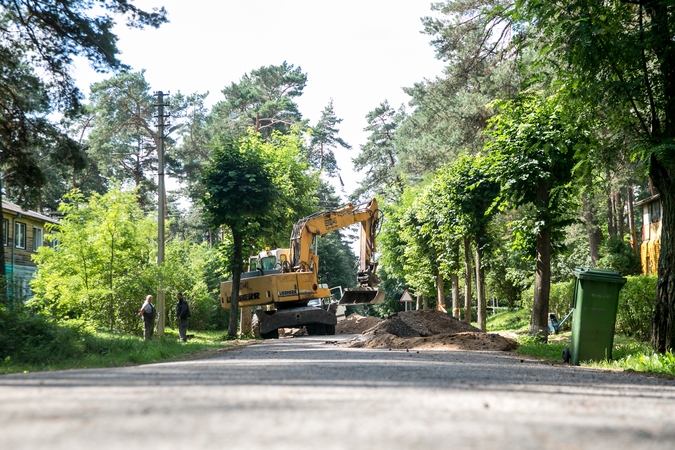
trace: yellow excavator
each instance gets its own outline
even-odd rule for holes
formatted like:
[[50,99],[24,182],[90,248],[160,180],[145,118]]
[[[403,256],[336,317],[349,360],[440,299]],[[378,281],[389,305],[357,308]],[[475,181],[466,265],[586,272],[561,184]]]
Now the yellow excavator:
[[[374,257],[376,249],[376,239],[381,217],[376,199],[357,205],[350,203],[338,209],[317,213],[302,219],[294,225],[288,249],[266,250],[249,259],[249,271],[241,274],[238,307],[257,307],[253,321],[254,335],[266,338],[278,338],[278,329],[306,327],[308,334],[334,334],[337,322],[336,311],[338,305],[380,304],[384,299],[384,292],[376,288],[380,281],[376,274],[377,264]],[[360,255],[357,279],[359,287],[345,289],[339,302],[330,302],[324,305],[323,299],[331,299],[330,288],[319,283],[319,258],[316,252],[319,237],[357,223],[360,223]],[[225,281],[220,284],[220,300],[222,308],[230,308],[232,293],[232,281]]]

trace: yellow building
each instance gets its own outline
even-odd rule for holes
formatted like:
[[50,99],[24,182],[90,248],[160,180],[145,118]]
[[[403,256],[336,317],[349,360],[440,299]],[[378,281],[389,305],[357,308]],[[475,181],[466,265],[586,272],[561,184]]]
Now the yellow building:
[[46,224],[58,224],[57,220],[36,212],[23,209],[17,205],[2,200],[3,216],[3,225],[2,229],[5,258],[5,269],[12,289],[11,293],[14,298],[26,299],[32,294],[28,283],[37,269],[31,257],[42,245],[49,245],[44,239],[45,234],[49,232],[46,228]]
[[643,274],[657,274],[660,247],[662,208],[659,194],[650,197],[636,203],[636,206],[642,206],[642,241],[640,250]]

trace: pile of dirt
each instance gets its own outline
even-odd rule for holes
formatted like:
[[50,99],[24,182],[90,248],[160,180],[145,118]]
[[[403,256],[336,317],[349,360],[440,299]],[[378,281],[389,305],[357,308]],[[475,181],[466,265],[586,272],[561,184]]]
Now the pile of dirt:
[[495,334],[488,334],[468,324],[439,311],[430,309],[397,313],[367,329],[361,333],[368,337],[356,339],[347,344],[349,347],[362,348],[418,349],[452,350],[514,351],[518,345],[515,340]]
[[382,322],[382,319],[375,317],[365,317],[358,314],[351,314],[343,320],[339,321],[336,326],[336,334],[360,334],[376,326]]
[[462,332],[453,334],[442,334],[425,337],[402,338],[391,334],[383,334],[373,335],[369,339],[363,340],[354,340],[348,344],[348,347],[355,348],[370,348],[443,350],[486,351],[514,351],[518,346],[517,342],[511,339],[495,334],[490,334],[482,332]]
[[372,334],[380,334],[387,333],[403,338],[420,337],[424,337],[442,334],[454,334],[464,332],[481,332],[479,329],[437,310],[431,309],[422,309],[424,310],[409,311],[396,313],[380,323],[368,332]]

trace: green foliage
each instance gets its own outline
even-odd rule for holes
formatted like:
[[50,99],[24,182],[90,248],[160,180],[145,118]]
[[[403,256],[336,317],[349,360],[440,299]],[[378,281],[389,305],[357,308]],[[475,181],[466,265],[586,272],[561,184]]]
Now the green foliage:
[[0,361],[10,361],[28,364],[48,363],[59,360],[73,358],[81,354],[83,350],[82,338],[86,333],[81,323],[76,323],[66,326],[60,326],[41,316],[31,316],[22,311],[9,312],[4,306],[0,304]]
[[488,332],[499,331],[525,331],[529,328],[530,314],[529,310],[517,308],[519,309],[511,309],[489,316],[486,321],[486,329]]
[[216,248],[212,248],[206,243],[196,244],[180,240],[172,240],[167,243],[164,266],[161,273],[163,285],[167,288],[166,299],[166,324],[176,323],[175,310],[174,306],[177,302],[176,295],[182,293],[190,308],[191,314],[189,321],[189,329],[194,330],[208,330],[223,329],[229,318],[229,311],[221,308],[219,296],[220,281],[224,279],[222,255]]
[[574,279],[573,269],[587,267],[591,267],[590,252],[587,233],[580,224],[576,223],[568,226],[560,230],[565,239],[558,241],[560,243],[552,257],[551,266],[551,282],[556,283],[565,282]]
[[[655,353],[642,347],[639,352],[632,352],[624,357],[619,358],[599,365],[614,368],[619,368],[625,370],[632,370],[640,372],[655,373],[661,373],[675,376],[675,356],[670,350],[664,354]],[[613,355],[616,353],[613,350]]]
[[369,133],[366,144],[362,145],[360,154],[352,160],[356,171],[366,170],[366,175],[361,182],[359,187],[352,196],[356,197],[371,193],[383,199],[396,200],[403,194],[405,187],[401,170],[398,166],[399,155],[402,151],[397,139],[396,133],[406,116],[403,106],[396,111],[386,100],[366,115],[367,125],[365,129]]
[[[60,110],[65,118],[70,118],[80,110],[82,96],[72,77],[73,56],[84,56],[97,71],[126,68],[118,59],[117,38],[112,32],[116,17],[123,17],[129,27],[159,26],[167,20],[164,8],[148,13],[124,0],[115,0],[98,4],[82,0],[63,2],[2,2],[0,17],[4,37],[0,45],[0,77],[2,81],[0,100],[0,167],[8,197],[19,204],[36,207],[40,201],[42,206],[54,206],[63,188],[57,189],[64,174],[83,169],[84,161],[80,145],[66,135],[61,126],[56,124],[52,112]],[[43,193],[39,190],[45,186],[58,192]]]
[[323,282],[329,282],[325,273],[330,273],[330,287],[342,286],[343,289],[350,287],[355,287],[357,274],[358,260],[356,256],[352,250],[348,241],[342,239],[340,232],[334,232],[325,235],[319,240],[317,253],[319,257],[319,275],[323,278]]
[[56,320],[81,319],[96,326],[125,332],[140,331],[141,324],[136,314],[145,295],[157,290],[158,276],[156,268],[156,222],[144,216],[137,203],[135,193],[114,188],[105,195],[93,194],[87,202],[77,190],[70,193],[60,207],[64,217],[55,233],[45,236],[60,241],[57,248],[41,247],[34,259],[39,270],[30,284],[36,296],[28,303],[31,308]]
[[420,82],[403,90],[411,97],[410,104],[414,109],[401,126],[396,138],[405,151],[400,154],[400,164],[412,177],[431,172],[464,152],[473,155],[480,152],[486,139],[484,132],[487,121],[495,112],[490,105],[491,101],[498,98],[509,98],[519,92],[526,72],[530,70],[523,53],[518,51],[519,33],[512,31],[508,10],[513,9],[513,4],[502,0],[460,1],[448,0],[431,4],[432,16],[422,18],[425,34],[429,36],[437,58],[447,62],[443,76]]
[[634,253],[629,243],[619,238],[611,237],[602,244],[601,253],[602,257],[599,259],[597,264],[599,268],[616,271],[624,275],[637,275],[642,272],[641,261]]
[[195,338],[185,343],[178,342],[176,331],[167,328],[165,338],[145,341],[134,335],[95,331],[76,321],[58,324],[39,316],[30,315],[23,311],[10,313],[0,304],[0,373],[58,369],[126,366],[130,364],[144,364],[180,358],[184,355],[207,349],[221,348],[221,333],[195,333]]
[[[574,286],[575,280],[557,283],[551,283],[550,287],[549,306],[549,312],[554,313],[560,322],[572,309],[572,305],[574,294]],[[533,306],[534,291],[533,293],[534,286],[531,286],[523,295],[522,305],[525,310],[531,311]],[[570,318],[566,324],[566,326],[570,326],[571,324]]]
[[562,361],[562,353],[564,348],[569,346],[569,342],[565,341],[555,341],[547,343],[541,341],[538,336],[534,336],[522,335],[517,339],[519,346],[515,353],[545,358],[549,360],[558,361]]
[[379,240],[382,251],[382,266],[387,268],[389,275],[396,279],[402,280],[414,295],[433,295],[437,271],[437,256],[430,244],[429,236],[419,233],[423,223],[419,217],[423,209],[419,194],[422,189],[409,188],[404,193],[400,201],[394,204],[384,206],[384,215],[387,219],[383,224],[381,236]]
[[[143,72],[131,72],[118,75],[92,85],[88,112],[91,129],[87,141],[87,154],[106,178],[119,180],[135,186],[138,191],[138,200],[147,210],[151,209],[157,186],[155,180],[158,158],[157,149],[159,140],[155,127],[155,117],[157,113],[157,99],[153,94]],[[169,147],[172,142],[170,138],[166,141]]]
[[214,156],[212,165],[205,170],[204,179],[207,192],[203,200],[206,215],[214,228],[224,225],[245,238],[245,248],[255,249],[265,247],[286,247],[293,223],[315,211],[316,200],[312,197],[318,185],[317,173],[311,171],[309,164],[301,155],[300,141],[296,130],[294,134],[286,135],[275,133],[266,141],[253,132],[239,139],[220,136],[214,141]]
[[324,109],[318,122],[311,130],[308,159],[313,166],[321,171],[325,171],[328,175],[333,176],[338,175],[339,170],[334,152],[339,146],[346,150],[350,150],[352,146],[347,143],[338,135],[339,131],[337,127],[342,121],[335,115],[332,98],[329,103]]
[[617,317],[617,329],[621,329],[623,333],[640,341],[646,342],[650,339],[651,327],[651,323],[654,312],[654,306],[656,302],[656,290],[657,276],[653,275],[648,275],[644,276],[627,276],[627,281],[619,293],[619,303]]
[[400,302],[400,299],[404,292],[407,286],[405,280],[390,274],[386,267],[378,269],[378,275],[382,281],[380,287],[385,293],[385,299],[380,305],[374,306],[377,311],[376,315],[379,317],[387,317],[397,312],[402,311],[405,309],[404,303]]
[[307,74],[302,72],[302,69],[284,61],[280,66],[263,66],[244,75],[238,83],[233,82],[222,90],[225,100],[220,102],[215,105],[208,121],[213,127],[212,133],[225,133],[231,136],[243,136],[248,128],[252,128],[266,138],[272,135],[274,131],[285,133],[289,132],[292,127],[301,123],[302,117],[294,98],[301,96],[307,81]]

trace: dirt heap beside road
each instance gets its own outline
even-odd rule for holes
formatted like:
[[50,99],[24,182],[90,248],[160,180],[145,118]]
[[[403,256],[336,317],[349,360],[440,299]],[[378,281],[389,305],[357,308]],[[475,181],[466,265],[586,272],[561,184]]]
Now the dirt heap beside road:
[[343,320],[338,322],[336,326],[336,334],[360,334],[381,323],[382,319],[375,317],[365,317],[358,314],[351,314]]
[[355,339],[348,344],[349,347],[366,348],[423,349],[446,350],[474,350],[497,351],[514,351],[518,345],[514,340],[495,334],[488,334],[468,324],[439,311],[430,309],[425,310],[410,311],[397,313],[367,329],[361,333],[367,338]]
[[395,313],[391,316],[372,329],[372,334],[378,334],[389,333],[403,338],[412,337],[424,337],[442,334],[454,334],[464,332],[481,332],[479,329],[437,310],[431,309],[419,310]]

